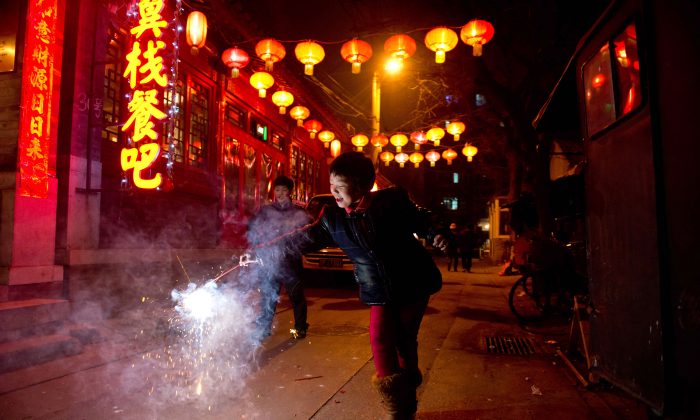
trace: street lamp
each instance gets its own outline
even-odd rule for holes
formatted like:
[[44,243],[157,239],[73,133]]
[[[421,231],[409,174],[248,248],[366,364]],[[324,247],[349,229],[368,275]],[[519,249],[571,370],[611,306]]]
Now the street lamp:
[[[379,135],[380,131],[381,96],[381,82],[379,70],[375,70],[373,74],[372,83],[372,137]],[[386,63],[385,67],[385,71],[392,74],[396,73],[401,70],[401,66],[393,65],[398,61],[390,58]],[[372,156],[372,160],[376,163],[381,150],[378,148],[374,148]]]

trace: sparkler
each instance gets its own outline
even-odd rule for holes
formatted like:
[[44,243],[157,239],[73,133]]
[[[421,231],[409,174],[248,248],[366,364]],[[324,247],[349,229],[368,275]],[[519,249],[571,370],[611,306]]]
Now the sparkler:
[[259,300],[256,287],[250,286],[257,280],[243,270],[236,279],[236,284],[222,284],[218,281],[238,268],[262,263],[261,259],[246,253],[239,256],[237,264],[201,285],[190,282],[184,290],[172,290],[171,297],[175,303],[174,313],[169,320],[168,342],[162,354],[153,353],[148,356],[163,372],[161,384],[156,377],[152,379],[155,390],[165,395],[209,406],[216,400],[230,397],[243,389],[246,379],[254,367],[255,356],[260,344],[257,333],[255,303]]
[[153,384],[152,390],[181,399],[185,399],[210,406],[218,398],[229,398],[243,390],[246,379],[254,367],[256,352],[260,347],[262,338],[255,321],[258,316],[256,309],[262,292],[256,272],[245,270],[238,271],[236,281],[219,282],[226,276],[241,268],[256,264],[263,266],[262,258],[252,255],[255,249],[270,247],[286,238],[306,230],[320,222],[320,217],[312,223],[299,227],[253,247],[250,252],[240,255],[236,264],[224,270],[201,285],[192,282],[178,256],[178,260],[189,284],[184,290],[172,290],[171,297],[175,303],[174,314],[169,320],[172,342],[166,345],[163,355],[154,353],[148,356],[164,371],[163,383]]

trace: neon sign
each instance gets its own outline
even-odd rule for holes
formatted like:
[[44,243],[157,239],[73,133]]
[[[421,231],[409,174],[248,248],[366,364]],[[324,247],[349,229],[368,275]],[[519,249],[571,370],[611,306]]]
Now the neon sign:
[[164,92],[169,85],[169,81],[162,53],[167,43],[162,39],[168,24],[164,18],[165,0],[141,0],[138,4],[138,21],[130,30],[132,37],[131,49],[126,55],[126,65],[123,76],[128,82],[131,92],[128,108],[129,115],[121,130],[130,134],[130,140],[121,152],[121,166],[123,171],[132,171],[132,182],[135,187],[145,189],[155,189],[161,186],[163,179],[162,173],[151,174],[154,165],[161,153],[159,138],[163,132],[161,121],[166,118],[163,101]]
[[24,69],[22,77],[21,113],[18,146],[18,163],[19,168],[18,195],[27,197],[48,198],[49,157],[51,145],[51,127],[54,73],[54,58],[56,54],[57,0],[51,1],[30,1],[28,9],[26,47],[24,54]]

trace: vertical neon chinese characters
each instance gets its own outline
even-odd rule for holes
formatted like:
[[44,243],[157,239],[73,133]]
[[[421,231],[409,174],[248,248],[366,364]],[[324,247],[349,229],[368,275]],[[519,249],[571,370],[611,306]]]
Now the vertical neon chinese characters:
[[131,50],[126,54],[126,64],[123,76],[128,82],[131,93],[128,109],[129,115],[121,130],[130,134],[130,140],[121,152],[121,166],[124,171],[133,170],[132,179],[135,187],[145,189],[156,189],[163,183],[162,174],[158,173],[149,178],[145,172],[154,165],[161,152],[159,138],[163,132],[161,124],[157,122],[167,117],[163,109],[162,97],[169,82],[162,55],[166,44],[162,37],[168,24],[163,17],[165,0],[141,0],[138,5],[138,22],[130,31],[132,38]]
[[26,43],[22,81],[20,132],[18,148],[19,180],[19,196],[42,198],[48,198],[49,157],[51,142],[50,132],[52,115],[51,106],[53,97],[54,61],[56,52],[57,1],[29,2]]

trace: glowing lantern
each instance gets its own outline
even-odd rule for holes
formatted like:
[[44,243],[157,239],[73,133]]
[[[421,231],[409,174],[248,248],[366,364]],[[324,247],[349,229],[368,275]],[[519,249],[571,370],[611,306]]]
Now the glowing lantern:
[[225,65],[231,69],[231,77],[235,78],[239,76],[239,70],[243,68],[248,64],[250,59],[248,54],[244,50],[237,47],[233,47],[226,50],[222,53],[222,60]]
[[454,141],[459,141],[460,135],[462,133],[465,131],[466,127],[464,123],[457,121],[453,121],[448,124],[446,128],[446,131],[454,136]]
[[438,127],[433,127],[427,131],[426,135],[427,139],[433,142],[435,146],[439,146],[440,144],[440,140],[444,137],[445,133],[445,132],[442,128]]
[[341,151],[342,145],[340,141],[336,139],[335,139],[330,142],[330,152],[331,156],[335,158],[336,157],[340,155]]
[[251,85],[258,90],[260,98],[266,98],[266,90],[274,84],[274,80],[273,76],[268,73],[264,72],[257,72],[252,74],[249,81]]
[[462,154],[466,156],[469,163],[473,161],[473,156],[474,156],[478,153],[478,149],[476,147],[469,144],[466,144],[464,148],[462,150]]
[[186,26],[186,41],[191,47],[191,52],[194,56],[198,54],[198,50],[204,46],[206,42],[207,28],[207,20],[205,15],[201,12],[197,11],[193,11],[188,16]]
[[408,142],[408,138],[405,134],[401,133],[396,133],[390,137],[390,140],[391,144],[395,146],[396,148],[397,153],[400,153],[403,146],[405,146]]
[[323,60],[326,55],[322,46],[312,41],[299,42],[295,48],[295,54],[298,60],[305,65],[304,73],[309,76],[313,75],[313,66]]
[[424,132],[422,131],[415,131],[410,134],[410,139],[414,144],[415,150],[420,150],[420,145],[426,144],[428,140]]
[[425,156],[426,160],[430,162],[430,167],[435,167],[435,164],[441,157],[440,153],[435,150],[430,150],[432,151],[427,152]]
[[458,156],[457,152],[450,148],[444,151],[443,150],[442,157],[446,160],[447,160],[448,165],[451,165],[453,160]]
[[[371,137],[370,141],[372,145],[380,150],[385,146],[387,145],[389,141],[388,137],[382,134],[376,134]],[[392,158],[393,160],[393,155]]]
[[343,44],[340,51],[342,58],[352,64],[352,74],[359,74],[361,69],[361,64],[369,60],[372,55],[372,48],[370,44],[364,41],[356,39],[354,39]]
[[283,90],[279,90],[274,93],[271,98],[273,103],[279,107],[279,114],[286,114],[286,108],[294,102],[294,96],[290,92]]
[[445,53],[455,48],[459,40],[459,38],[454,31],[446,27],[439,27],[431,30],[425,35],[425,44],[427,48],[436,53],[435,58],[435,63],[445,63]]
[[357,151],[362,151],[363,147],[369,143],[369,139],[366,135],[362,134],[357,134],[351,138],[351,143],[355,146],[357,147]]
[[389,166],[390,162],[394,160],[394,155],[393,153],[388,151],[385,151],[381,153],[379,157],[384,163],[385,161],[385,166]]
[[256,55],[265,62],[265,71],[272,71],[274,63],[281,61],[284,57],[286,53],[284,46],[278,41],[272,38],[268,38],[260,41],[256,44],[255,49]]
[[460,33],[460,37],[463,42],[473,47],[473,56],[482,56],[482,46],[490,41],[494,35],[494,29],[491,23],[483,20],[472,20],[463,26]]
[[317,133],[322,130],[323,126],[322,125],[319,121],[315,120],[307,120],[303,125],[303,126],[309,133],[311,139],[315,139]]
[[408,154],[404,153],[397,153],[394,158],[394,160],[398,162],[400,167],[403,168],[405,163],[406,162],[410,159],[409,158]]
[[424,156],[420,153],[418,152],[414,152],[409,156],[409,160],[413,163],[415,168],[419,168],[420,163],[424,160]]
[[309,109],[303,106],[298,105],[294,107],[290,110],[290,115],[293,119],[297,120],[297,126],[303,126],[303,120],[309,117],[310,113]]
[[329,143],[335,139],[335,137],[334,133],[328,130],[323,130],[325,131],[321,131],[318,135],[319,140],[323,143],[325,148],[329,148]]
[[384,49],[391,57],[400,61],[401,62],[414,54],[416,50],[416,44],[412,37],[405,34],[398,34],[387,39],[384,44]]

